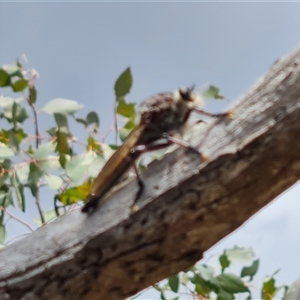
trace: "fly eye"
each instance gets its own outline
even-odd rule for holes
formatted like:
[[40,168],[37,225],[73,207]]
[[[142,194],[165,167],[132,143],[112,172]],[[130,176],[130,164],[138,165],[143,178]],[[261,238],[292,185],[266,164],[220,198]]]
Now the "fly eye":
[[192,100],[191,97],[191,91],[192,93],[191,89],[187,88],[181,88],[183,89],[179,89],[179,93],[182,98],[183,99],[187,101],[191,101]]

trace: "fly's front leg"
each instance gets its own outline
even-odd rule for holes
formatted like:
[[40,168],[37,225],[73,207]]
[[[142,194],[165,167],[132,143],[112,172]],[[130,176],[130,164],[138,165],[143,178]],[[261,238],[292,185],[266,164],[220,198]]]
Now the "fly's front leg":
[[173,135],[166,133],[165,133],[161,136],[167,141],[159,144],[139,145],[135,147],[131,150],[131,158],[133,165],[134,170],[137,176],[137,177],[139,188],[134,200],[133,204],[131,207],[131,211],[134,212],[138,211],[139,207],[136,203],[140,197],[144,190],[145,185],[139,173],[138,172],[137,167],[134,162],[135,162],[134,156],[137,155],[148,152],[163,149],[173,144],[178,145],[187,149],[195,153],[200,156],[202,161],[206,161],[207,157],[203,155],[200,151],[183,140],[175,137]]
[[175,137],[166,133],[164,133],[163,137],[171,143],[185,148],[195,153],[201,157],[201,159],[203,162],[207,160],[208,158],[208,157],[204,155],[196,148],[190,145],[190,144],[183,140]]
[[196,107],[196,108],[193,109],[194,112],[207,116],[215,118],[222,118],[226,117],[231,120],[232,118],[233,120],[234,112],[235,114],[234,110],[229,110],[228,112],[215,114],[207,112],[201,109]]

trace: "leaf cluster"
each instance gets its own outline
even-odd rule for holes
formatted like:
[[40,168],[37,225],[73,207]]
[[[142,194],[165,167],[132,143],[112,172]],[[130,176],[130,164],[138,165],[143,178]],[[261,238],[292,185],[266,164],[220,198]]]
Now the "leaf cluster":
[[[199,263],[185,271],[168,278],[168,280],[153,286],[160,294],[160,300],[193,299],[206,299],[227,300],[242,299],[249,300],[258,298],[252,296],[251,287],[253,287],[253,281],[259,267],[259,259],[255,259],[253,250],[250,248],[245,248],[234,247],[234,248],[225,250],[219,257],[219,266],[215,267],[203,263]],[[275,299],[276,294],[283,289],[285,294],[287,286],[277,286],[275,276],[278,271],[271,276],[266,277],[261,288],[261,300],[268,300]],[[237,262],[244,264],[239,274],[236,274],[228,268]]]
[[[51,100],[38,110],[38,94],[35,83],[38,76],[36,70],[25,70],[19,60],[14,64],[0,67],[0,88],[10,88],[17,97],[8,97],[0,96],[0,118],[1,122],[0,137],[0,244],[5,245],[5,216],[6,210],[10,205],[17,206],[25,213],[28,199],[25,199],[25,188],[30,191],[38,206],[40,224],[44,223],[54,216],[53,211],[57,216],[70,205],[74,204],[86,199],[89,193],[92,181],[97,175],[107,159],[118,147],[117,145],[107,145],[99,142],[100,117],[96,111],[91,111],[84,117],[78,115],[84,106],[76,101],[67,99],[57,98]],[[134,103],[128,103],[125,99],[131,88],[133,79],[130,68],[127,68],[116,81],[114,88],[116,99],[116,114],[120,116],[126,124],[118,130],[118,137],[123,140],[135,125],[136,112]],[[53,190],[54,208],[49,211],[44,211],[41,204],[40,190],[43,186]],[[45,132],[40,132],[40,119],[46,114],[51,115],[54,125]],[[87,133],[85,138],[79,140],[74,134],[72,130],[74,122],[83,126]],[[34,136],[25,129],[33,126]],[[84,145],[84,149],[78,150],[78,145]]]

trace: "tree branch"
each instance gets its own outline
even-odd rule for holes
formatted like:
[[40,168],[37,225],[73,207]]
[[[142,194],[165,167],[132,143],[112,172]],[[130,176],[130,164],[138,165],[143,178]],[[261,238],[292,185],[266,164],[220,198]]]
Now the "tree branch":
[[241,225],[254,214],[297,181],[300,177],[300,47],[284,59],[280,59],[256,85],[233,105],[236,112],[234,120],[218,120],[208,124],[205,130],[194,129],[191,140],[209,158],[207,162],[200,164],[198,156],[181,148],[167,155],[163,160],[153,162],[143,174],[143,178],[147,184],[146,190],[139,202],[140,211],[130,216],[130,207],[133,201],[137,186],[134,180],[118,186],[107,198],[107,201],[92,214],[87,216],[76,210],[39,229],[28,237],[9,246],[0,252],[0,299],[79,299],[123,299],[166,277],[175,274],[197,262],[209,248]]

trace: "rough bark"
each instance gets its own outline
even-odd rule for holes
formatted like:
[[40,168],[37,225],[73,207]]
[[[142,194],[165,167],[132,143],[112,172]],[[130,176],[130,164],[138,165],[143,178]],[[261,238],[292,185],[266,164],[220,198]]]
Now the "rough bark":
[[130,209],[137,186],[133,180],[115,189],[106,202],[92,214],[87,216],[76,210],[39,229],[29,236],[9,246],[0,252],[0,299],[73,299],[123,299],[164,278],[179,272],[201,259],[203,252],[244,223],[254,214],[297,181],[300,175],[300,47],[288,56],[277,61],[259,82],[237,101],[233,105],[236,113],[233,121],[225,120],[212,121],[204,130],[198,128],[193,131],[191,141],[210,159],[201,163],[196,155],[183,149],[179,149],[167,155],[162,161],[154,161],[142,175],[148,186],[139,203],[141,210],[130,216]]

